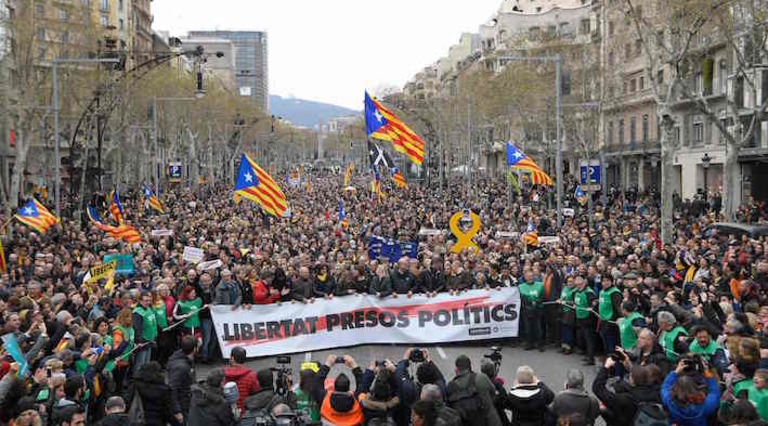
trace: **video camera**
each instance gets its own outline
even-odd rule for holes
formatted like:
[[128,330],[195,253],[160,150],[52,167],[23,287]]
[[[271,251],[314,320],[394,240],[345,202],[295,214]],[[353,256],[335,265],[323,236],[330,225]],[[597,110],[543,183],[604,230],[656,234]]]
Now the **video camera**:
[[489,348],[490,352],[483,355],[483,357],[488,359],[492,361],[496,367],[498,372],[498,368],[502,362],[503,356],[501,352],[501,348],[497,346],[492,346]]
[[277,376],[275,384],[275,390],[278,395],[286,395],[289,390],[290,390],[289,379],[292,375],[292,370],[290,366],[291,360],[291,356],[277,356],[276,359],[277,367],[271,367],[270,370],[277,373]]
[[410,353],[409,360],[410,362],[417,363],[422,363],[426,361],[425,351],[423,349],[419,348],[413,348]]
[[697,354],[693,354],[685,356],[681,360],[684,365],[683,370],[683,374],[694,375],[704,375],[705,369],[707,362],[701,355]]

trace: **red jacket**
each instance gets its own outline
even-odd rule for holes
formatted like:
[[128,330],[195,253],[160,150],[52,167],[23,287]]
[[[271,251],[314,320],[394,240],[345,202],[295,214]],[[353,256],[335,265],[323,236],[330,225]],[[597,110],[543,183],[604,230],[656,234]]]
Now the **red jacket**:
[[280,298],[280,294],[272,295],[270,294],[269,289],[266,284],[263,280],[259,280],[252,283],[252,287],[253,293],[254,304],[269,304],[277,302]]
[[239,393],[239,397],[237,403],[238,408],[243,409],[243,400],[249,396],[255,394],[259,389],[256,372],[242,365],[233,365],[224,368],[225,376],[225,382],[235,382]]

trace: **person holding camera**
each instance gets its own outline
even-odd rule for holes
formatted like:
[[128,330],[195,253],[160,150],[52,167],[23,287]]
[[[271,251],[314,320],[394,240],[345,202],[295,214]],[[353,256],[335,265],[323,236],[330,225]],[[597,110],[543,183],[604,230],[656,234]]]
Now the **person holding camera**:
[[254,394],[244,399],[243,404],[244,418],[258,412],[269,413],[273,408],[279,404],[285,404],[293,409],[296,408],[296,398],[292,391],[292,380],[289,374],[283,374],[285,389],[276,389],[274,384],[275,380],[272,369],[263,369],[256,372],[259,390]]
[[333,390],[327,392],[323,385],[332,367],[337,364],[343,364],[352,370],[357,388],[362,381],[362,371],[351,356],[347,355],[340,357],[329,355],[326,360],[325,364],[320,366],[317,376],[319,394],[317,400],[322,401],[320,412],[322,420],[337,426],[355,426],[362,425],[364,420],[361,406],[358,401],[358,390],[352,392],[349,377],[343,372],[335,378]]
[[512,425],[517,426],[535,426],[545,424],[549,412],[548,405],[554,401],[554,394],[543,382],[539,381],[531,367],[527,366],[520,366],[517,370],[516,379],[513,386],[508,395],[506,408],[512,411]]
[[[720,390],[714,373],[705,360],[701,357],[683,357],[678,363],[676,369],[667,376],[661,387],[661,399],[670,416],[669,420],[671,424],[676,424],[680,426],[707,426],[708,418],[714,414],[718,408],[718,404],[720,397]],[[706,386],[704,391],[700,385],[703,379]]]
[[369,368],[364,371],[361,385],[359,386],[360,392],[359,401],[362,408],[365,425],[384,425],[395,424],[395,409],[401,404],[398,387],[400,384],[395,378],[395,366],[388,360],[381,362],[373,360]]
[[592,391],[605,408],[601,410],[600,414],[609,426],[619,426],[633,424],[640,407],[656,416],[664,418],[663,409],[661,405],[660,390],[661,375],[658,367],[654,364],[644,365],[633,365],[629,371],[629,382],[617,381],[613,391],[608,389],[607,384],[610,374],[613,370],[617,361],[614,356],[609,356],[598,372],[592,386]]

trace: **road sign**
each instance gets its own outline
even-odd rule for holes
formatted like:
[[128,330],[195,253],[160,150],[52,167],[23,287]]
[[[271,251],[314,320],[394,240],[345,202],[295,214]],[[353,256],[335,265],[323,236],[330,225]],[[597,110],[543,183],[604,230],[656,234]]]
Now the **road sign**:
[[170,162],[168,165],[168,174],[170,181],[176,183],[181,182],[182,178],[182,162]]
[[595,185],[599,186],[601,183],[601,166],[599,160],[592,160],[588,161],[582,160],[580,164],[580,183],[583,185]]

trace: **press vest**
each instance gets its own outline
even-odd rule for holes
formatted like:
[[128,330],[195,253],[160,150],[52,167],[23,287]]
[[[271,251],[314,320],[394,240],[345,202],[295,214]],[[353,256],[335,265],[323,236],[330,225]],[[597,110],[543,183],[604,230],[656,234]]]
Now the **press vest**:
[[157,335],[157,323],[155,311],[150,308],[144,308],[141,306],[137,306],[133,312],[140,315],[142,318],[142,339],[147,341],[151,341],[155,339]]
[[537,305],[541,298],[544,290],[542,282],[538,281],[535,281],[530,283],[524,282],[520,283],[518,287],[519,287],[521,295],[529,302],[534,305]]
[[576,319],[584,319],[588,318],[589,314],[589,306],[588,293],[594,294],[594,291],[590,287],[586,287],[582,290],[576,290],[574,293],[574,299],[576,310]]
[[193,300],[181,301],[177,302],[179,305],[180,312],[184,315],[192,312],[196,312],[184,321],[183,326],[189,328],[200,328],[200,321],[199,316],[195,313],[200,310],[202,303],[201,298],[196,298]]
[[[564,302],[573,302],[574,297],[574,288],[566,286],[562,290],[560,300]],[[563,312],[570,312],[573,310],[569,305],[563,304],[562,307]]]
[[713,340],[710,340],[709,344],[705,347],[701,347],[698,342],[698,341],[694,339],[689,346],[689,351],[695,354],[702,355],[709,361],[716,351],[720,348],[718,344]]
[[626,350],[633,348],[637,341],[637,337],[633,328],[632,323],[637,319],[643,316],[635,311],[628,316],[623,318],[618,319],[619,335],[620,335],[621,347]]
[[613,320],[614,312],[612,300],[612,295],[620,291],[615,287],[611,287],[608,289],[602,290],[599,295],[599,302],[598,306],[599,318],[603,321]]
[[659,341],[661,346],[664,350],[668,360],[673,361],[677,360],[678,356],[674,350],[674,343],[680,335],[681,333],[687,336],[688,334],[684,328],[680,326],[677,326],[671,330],[667,332],[663,332]]
[[128,361],[130,357],[129,353],[133,349],[134,345],[134,332],[133,328],[125,328],[122,326],[118,325],[114,327],[121,332],[123,341],[127,341],[127,345],[121,356],[118,359],[125,361]]

